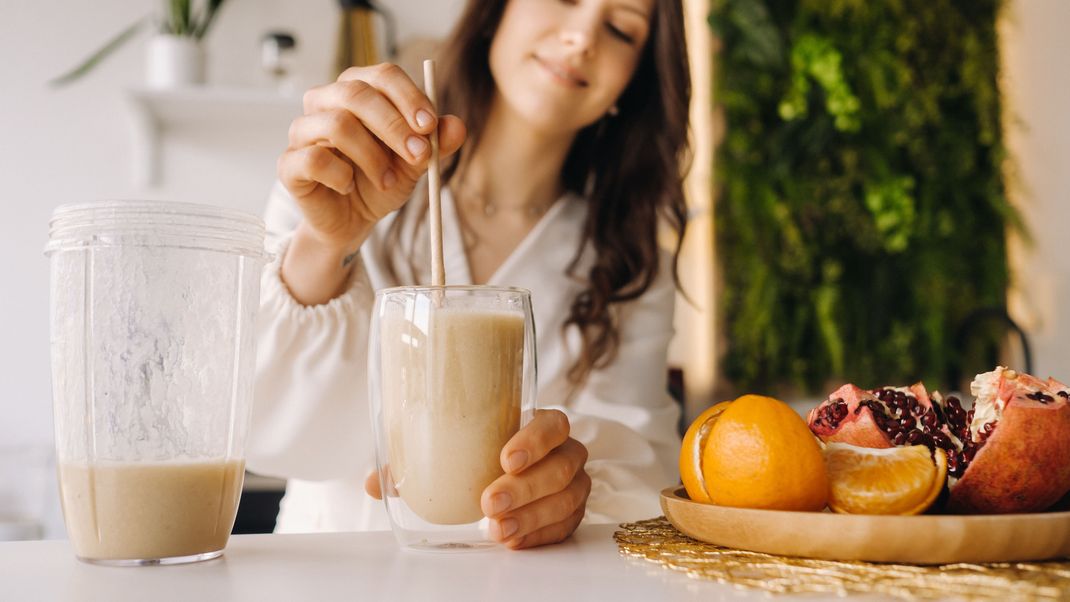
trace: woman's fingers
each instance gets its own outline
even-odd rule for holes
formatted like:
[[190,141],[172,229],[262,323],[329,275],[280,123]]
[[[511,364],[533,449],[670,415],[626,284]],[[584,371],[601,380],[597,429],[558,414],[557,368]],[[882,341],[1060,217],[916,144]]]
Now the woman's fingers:
[[502,449],[500,456],[501,465],[507,473],[515,474],[536,463],[568,439],[570,430],[568,418],[563,412],[556,410],[537,410],[532,421],[511,438]]
[[566,519],[554,524],[548,525],[528,534],[510,539],[505,542],[506,547],[513,549],[519,549],[530,548],[550,544],[558,543],[568,538],[576,529],[582,520],[586,509],[582,506]]
[[387,152],[373,136],[350,111],[335,109],[316,113],[299,117],[292,122],[289,132],[289,147],[293,149],[324,143],[338,150],[358,167],[377,189],[383,191],[390,189],[397,181],[397,174],[391,167],[391,159]]
[[366,477],[364,485],[365,492],[370,496],[376,499],[382,499],[380,480],[378,472],[373,470]]
[[305,99],[305,115],[328,111],[344,109],[352,113],[369,130],[407,163],[415,166],[423,163],[429,155],[430,147],[428,139],[413,129],[397,107],[379,90],[367,82],[359,80],[349,80],[314,89],[307,93]]
[[540,499],[490,520],[489,530],[492,538],[498,541],[517,539],[546,527],[563,521],[571,516],[579,509],[584,508],[591,486],[591,480],[585,471],[580,470],[570,484],[563,490]]
[[493,481],[484,491],[481,498],[481,508],[486,516],[496,518],[511,510],[520,508],[534,501],[563,490],[572,482],[576,475],[583,467],[587,459],[587,449],[574,439],[567,439],[564,443],[551,452],[544,458],[519,474],[506,474]]
[[317,186],[322,185],[344,195],[350,193],[354,188],[354,171],[350,164],[337,156],[329,148],[319,145],[313,145],[285,151],[278,161],[278,174],[283,185],[296,197],[305,197],[314,192]]
[[346,81],[361,80],[371,85],[387,97],[405,118],[413,131],[426,135],[434,130],[437,118],[432,103],[421,89],[415,84],[404,70],[395,64],[384,63],[366,67],[351,67],[338,76],[338,81]]

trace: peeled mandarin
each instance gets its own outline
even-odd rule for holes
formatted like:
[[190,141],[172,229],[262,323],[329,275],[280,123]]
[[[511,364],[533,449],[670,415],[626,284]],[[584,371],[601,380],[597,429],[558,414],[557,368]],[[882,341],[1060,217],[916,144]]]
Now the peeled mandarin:
[[820,446],[803,419],[788,405],[774,398],[756,395],[745,395],[732,402],[719,416],[710,429],[702,454],[701,470],[710,501],[714,504],[737,507],[802,511],[820,511],[826,506],[829,489],[829,480]]

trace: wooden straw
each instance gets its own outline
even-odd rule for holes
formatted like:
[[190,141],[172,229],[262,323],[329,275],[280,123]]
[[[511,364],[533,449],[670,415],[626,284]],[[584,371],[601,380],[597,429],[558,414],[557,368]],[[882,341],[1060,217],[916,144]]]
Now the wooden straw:
[[[431,155],[428,173],[429,199],[430,235],[432,262],[432,286],[445,286],[445,273],[444,269],[440,196],[441,190],[438,131],[437,127],[430,135]],[[437,112],[437,107],[434,77],[434,60],[428,59],[423,62],[425,92]]]

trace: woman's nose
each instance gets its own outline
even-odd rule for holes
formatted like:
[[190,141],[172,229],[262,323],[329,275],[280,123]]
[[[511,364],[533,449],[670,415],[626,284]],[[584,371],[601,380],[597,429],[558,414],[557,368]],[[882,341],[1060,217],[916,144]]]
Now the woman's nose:
[[560,38],[564,46],[570,50],[583,56],[589,56],[593,55],[596,35],[594,28],[585,20],[578,20],[563,25],[560,31]]

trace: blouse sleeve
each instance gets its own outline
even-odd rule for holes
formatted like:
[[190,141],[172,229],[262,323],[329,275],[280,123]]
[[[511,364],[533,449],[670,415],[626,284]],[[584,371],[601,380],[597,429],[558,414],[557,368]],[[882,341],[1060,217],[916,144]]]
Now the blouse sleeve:
[[655,283],[640,298],[621,308],[619,315],[620,347],[615,360],[605,368],[594,371],[566,410],[571,422],[571,435],[586,445],[590,454],[586,469],[592,479],[592,489],[587,505],[586,521],[591,522],[622,522],[661,515],[659,490],[677,483],[677,460],[680,441],[677,429],[680,409],[667,393],[666,376],[668,347],[673,334],[675,288],[668,260],[664,262]]
[[278,272],[289,242],[285,234],[293,229],[299,216],[284,190],[272,193],[265,218],[269,231],[269,243],[277,241],[275,260],[264,270],[261,282],[261,302],[257,322],[258,344],[251,427],[247,448],[247,466],[254,472],[279,477],[312,480],[362,476],[373,463],[373,446],[368,417],[366,367],[368,327],[375,295],[362,262],[358,257],[345,293],[323,305],[302,307],[290,294]]

